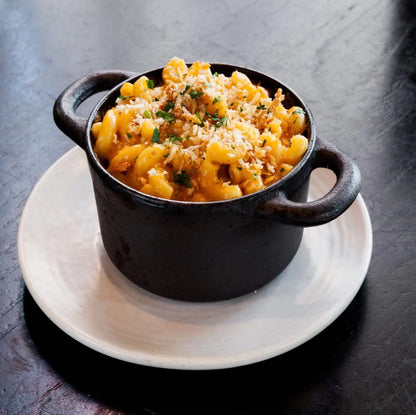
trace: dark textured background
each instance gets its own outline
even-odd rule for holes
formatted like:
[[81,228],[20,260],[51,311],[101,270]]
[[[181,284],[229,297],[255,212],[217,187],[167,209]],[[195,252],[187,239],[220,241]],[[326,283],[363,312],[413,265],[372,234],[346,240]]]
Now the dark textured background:
[[[416,2],[412,0],[220,1],[102,1],[0,0],[0,193],[0,281],[0,414],[298,414],[416,414],[416,255],[415,249],[416,163]],[[90,350],[65,335],[44,316],[25,289],[17,257],[16,239],[19,218],[29,193],[43,172],[74,144],[55,128],[51,114],[54,100],[65,86],[91,71],[116,68],[142,72],[165,64],[174,54],[188,61],[207,60],[251,67],[278,78],[294,88],[310,103],[321,136],[337,145],[357,162],[363,175],[362,194],[370,212],[374,235],[373,256],[365,283],[348,309],[325,331],[301,347],[282,356],[247,367],[211,372],[183,372],[141,367],[113,360]]]

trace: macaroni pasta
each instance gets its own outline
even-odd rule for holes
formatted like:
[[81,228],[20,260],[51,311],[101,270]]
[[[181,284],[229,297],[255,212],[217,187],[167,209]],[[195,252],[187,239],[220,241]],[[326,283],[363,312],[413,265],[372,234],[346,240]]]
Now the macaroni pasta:
[[200,202],[232,199],[261,190],[285,176],[301,159],[308,146],[308,139],[302,135],[306,127],[305,113],[299,106],[286,109],[282,103],[285,97],[279,88],[272,99],[262,86],[253,84],[245,74],[235,71],[230,77],[212,72],[208,63],[196,62],[188,68],[183,60],[175,57],[168,62],[162,72],[163,84],[157,87],[152,80],[142,75],[134,84],[127,82],[123,84],[115,106],[106,113],[102,120],[93,124],[92,129],[95,153],[106,168],[116,179],[141,192],[161,198]]

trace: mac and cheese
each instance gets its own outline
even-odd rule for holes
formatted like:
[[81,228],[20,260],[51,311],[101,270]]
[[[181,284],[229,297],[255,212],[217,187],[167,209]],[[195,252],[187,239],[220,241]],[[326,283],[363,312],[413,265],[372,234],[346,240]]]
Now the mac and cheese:
[[162,72],[163,84],[157,87],[153,80],[143,76],[133,83],[123,83],[115,106],[106,113],[102,120],[93,124],[94,149],[101,162],[114,177],[127,185],[144,193],[162,198],[200,202],[230,199],[258,191],[284,177],[299,161],[307,150],[308,140],[303,134],[306,127],[305,112],[299,107],[285,108],[282,103],[284,96],[279,88],[272,99],[262,86],[253,84],[245,74],[235,71],[230,77],[212,72],[209,63],[197,62],[188,67],[183,60],[175,57],[168,62]]

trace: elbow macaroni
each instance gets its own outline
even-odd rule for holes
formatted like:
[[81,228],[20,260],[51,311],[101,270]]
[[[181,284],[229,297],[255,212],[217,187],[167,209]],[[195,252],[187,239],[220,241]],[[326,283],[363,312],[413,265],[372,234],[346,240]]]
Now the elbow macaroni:
[[94,151],[102,163],[115,178],[137,190],[153,196],[169,199],[202,202],[235,198],[258,191],[272,184],[290,172],[303,156],[308,146],[308,140],[303,134],[306,128],[305,112],[299,107],[285,108],[282,103],[284,97],[280,88],[272,99],[263,87],[254,85],[246,75],[236,71],[229,77],[211,72],[210,65],[204,62],[196,62],[188,68],[183,60],[175,57],[170,60],[162,71],[163,86],[155,86],[154,81],[142,76],[132,84],[127,82],[122,85],[116,104],[102,119],[93,124],[91,132],[94,140]]

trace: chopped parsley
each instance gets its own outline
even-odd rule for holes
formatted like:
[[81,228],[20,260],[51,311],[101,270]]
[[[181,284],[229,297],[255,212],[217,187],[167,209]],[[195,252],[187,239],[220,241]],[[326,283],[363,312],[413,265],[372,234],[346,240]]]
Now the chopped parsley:
[[119,99],[123,100],[127,99],[127,96],[120,95],[119,98]]
[[170,141],[173,143],[175,143],[177,141],[182,142],[183,140],[183,138],[175,135],[173,134],[169,134],[168,139]]
[[216,128],[218,128],[222,126],[227,126],[228,122],[228,118],[229,117],[225,116],[221,118],[215,125]]
[[220,97],[218,97],[214,99],[212,103],[213,105],[220,101],[221,101],[222,98]]
[[153,133],[152,137],[151,142],[155,143],[159,143],[160,134],[160,130],[157,128],[155,128],[153,132]]
[[151,113],[147,110],[145,110],[144,113],[145,118],[151,118]]
[[169,157],[170,153],[169,151],[168,153],[162,156],[165,158]]
[[196,124],[200,126],[200,127],[204,127],[204,121],[203,121],[200,113],[199,112],[198,110],[196,113],[196,115],[199,121],[199,123],[194,123]]
[[191,86],[192,85],[188,84],[184,87],[186,88],[179,94],[184,95]]
[[244,109],[241,105],[239,109],[241,113],[242,111],[243,113]]
[[240,166],[238,166],[237,169],[241,171],[243,168]]
[[132,135],[129,133],[125,134],[127,135],[127,138],[132,138]]
[[164,119],[170,123],[174,121],[175,121],[175,117],[170,113],[164,111],[160,111],[160,110],[156,112],[156,116]]
[[164,111],[168,112],[170,110],[174,108],[175,104],[174,102],[170,101],[168,101],[164,107]]
[[189,93],[189,95],[190,95],[192,99],[196,99],[196,100],[205,93],[202,91],[197,91],[192,88]]
[[209,114],[210,117],[213,122],[218,122],[220,119],[218,115],[218,110],[213,114]]
[[257,106],[257,109],[262,110],[264,110],[268,108],[263,104],[260,102],[259,106]]
[[218,72],[216,72],[212,75],[215,77],[218,77],[219,76]]
[[191,188],[190,178],[186,171],[182,170],[183,171],[173,172],[174,178],[174,183],[185,186],[189,188]]
[[154,89],[155,85],[153,80],[146,80],[147,85],[149,89]]
[[292,110],[292,114],[305,114],[304,110],[300,108],[297,109],[293,111]]
[[285,171],[285,169],[283,166],[280,170],[281,173]]
[[225,116],[221,118],[218,115],[218,110],[213,114],[209,114],[209,115],[211,119],[215,124],[215,128],[218,128],[222,126],[227,126],[229,117]]

